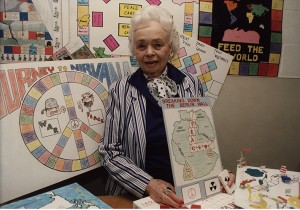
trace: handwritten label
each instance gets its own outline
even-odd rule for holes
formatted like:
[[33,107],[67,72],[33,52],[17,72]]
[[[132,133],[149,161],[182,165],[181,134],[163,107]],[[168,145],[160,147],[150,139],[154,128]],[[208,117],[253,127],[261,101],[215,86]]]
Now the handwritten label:
[[136,12],[142,8],[142,5],[132,4],[120,4],[119,6],[120,10],[118,11],[120,11],[119,15],[121,16],[119,17],[125,17],[132,18],[135,13]]

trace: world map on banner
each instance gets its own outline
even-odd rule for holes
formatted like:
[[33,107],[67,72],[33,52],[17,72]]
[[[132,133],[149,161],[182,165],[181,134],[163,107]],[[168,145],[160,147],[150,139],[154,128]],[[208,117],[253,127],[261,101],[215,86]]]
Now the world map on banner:
[[208,1],[200,0],[199,36],[198,39],[234,56],[233,62],[228,74],[236,75],[267,76],[276,77],[278,74],[280,60],[282,37],[282,16],[283,0],[269,0],[257,2],[253,0],[247,1],[243,1],[225,0],[221,1],[213,0]]

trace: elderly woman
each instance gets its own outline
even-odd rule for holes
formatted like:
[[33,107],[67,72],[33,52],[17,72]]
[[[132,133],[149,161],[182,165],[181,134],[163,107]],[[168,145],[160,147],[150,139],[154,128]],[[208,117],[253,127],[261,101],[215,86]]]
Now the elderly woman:
[[143,8],[135,14],[131,21],[131,25],[129,35],[129,45],[131,52],[136,58],[140,68],[134,73],[111,85],[109,92],[109,99],[105,129],[104,139],[99,148],[101,159],[103,165],[109,173],[109,181],[107,182],[106,191],[108,195],[119,195],[130,192],[139,198],[148,195],[157,202],[172,206],[176,208],[180,207],[183,203],[182,199],[175,194],[167,140],[164,123],[162,109],[160,105],[160,98],[176,97],[199,97],[203,96],[202,86],[199,80],[188,73],[180,71],[168,62],[171,57],[176,54],[179,48],[179,38],[170,13],[166,10],[158,6],[149,6]]

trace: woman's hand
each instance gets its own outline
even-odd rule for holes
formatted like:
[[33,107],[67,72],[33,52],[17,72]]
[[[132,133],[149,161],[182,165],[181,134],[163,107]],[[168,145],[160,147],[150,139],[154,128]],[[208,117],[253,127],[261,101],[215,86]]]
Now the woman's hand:
[[231,186],[235,181],[236,176],[235,175],[233,172],[229,171],[228,170],[229,174],[229,178],[228,185],[230,188]]
[[178,208],[182,206],[184,203],[184,201],[179,197],[175,194],[175,188],[169,183],[159,179],[151,179],[146,188],[146,193],[156,202],[160,204],[168,205],[174,208]]
[[[229,181],[227,183],[228,187],[230,187],[234,184],[235,180],[236,177],[234,173],[228,170],[229,177]],[[223,185],[221,185],[221,191],[225,193],[226,193],[226,191]]]

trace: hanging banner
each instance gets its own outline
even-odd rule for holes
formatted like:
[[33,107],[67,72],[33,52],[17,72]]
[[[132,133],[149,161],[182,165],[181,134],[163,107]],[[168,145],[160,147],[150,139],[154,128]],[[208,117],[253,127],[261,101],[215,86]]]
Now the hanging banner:
[[264,76],[277,77],[278,75],[281,52],[282,36],[282,26],[283,0],[271,0],[257,1],[253,0],[247,1],[223,0],[200,0],[199,35],[198,39],[234,56],[233,62],[228,74],[235,75]]

